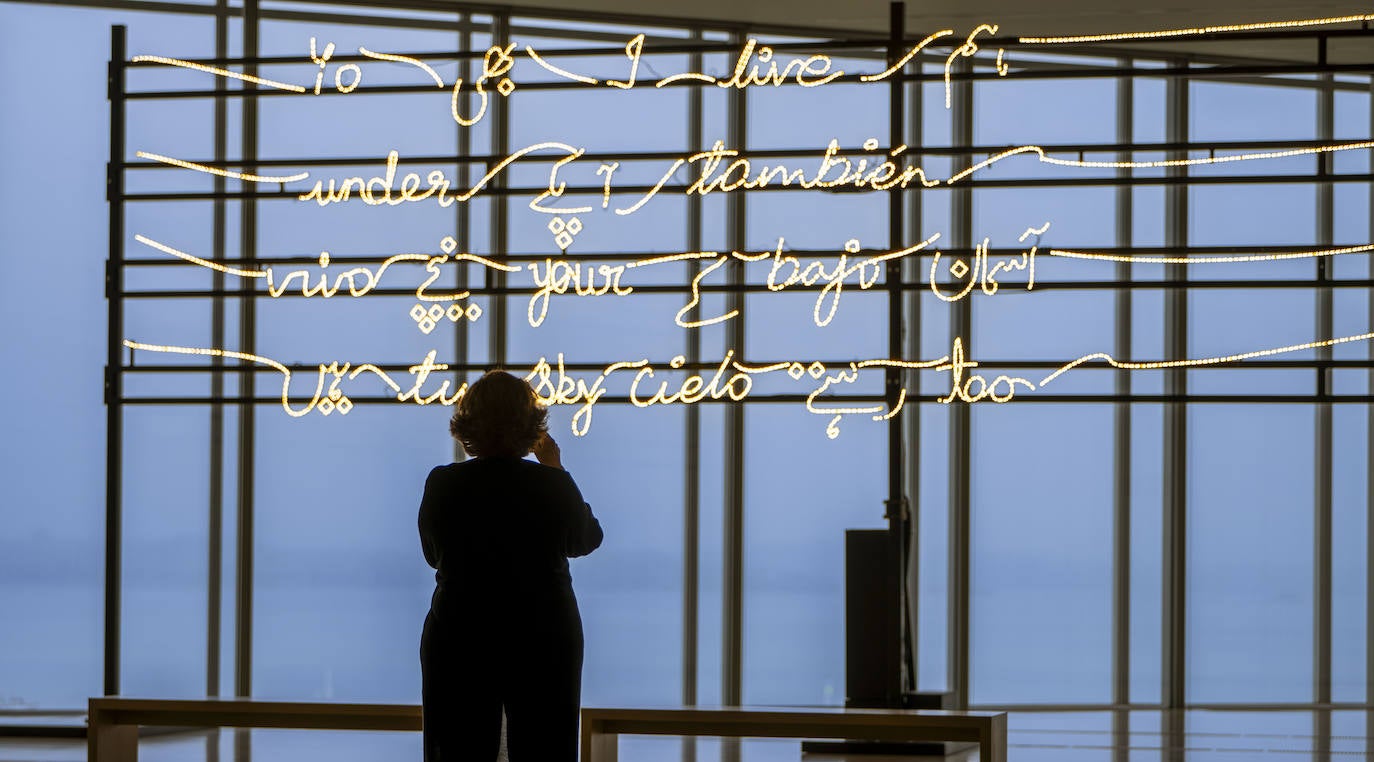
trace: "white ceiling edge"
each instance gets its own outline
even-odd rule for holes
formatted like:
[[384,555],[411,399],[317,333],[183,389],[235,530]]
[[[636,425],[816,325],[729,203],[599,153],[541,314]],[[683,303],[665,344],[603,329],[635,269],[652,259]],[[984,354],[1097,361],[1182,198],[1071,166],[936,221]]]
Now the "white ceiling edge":
[[[907,37],[947,28],[966,33],[983,23],[997,24],[999,36],[1050,36],[1134,32],[1374,14],[1374,3],[1364,0],[1199,0],[1193,3],[1165,0],[1160,5],[1092,0],[914,0],[905,5]],[[654,18],[735,24],[813,28],[826,36],[841,37],[855,32],[883,36],[888,33],[890,5],[882,0],[753,0],[694,0],[690,3],[655,0],[590,0],[560,4],[547,0],[507,0],[502,4],[515,9],[613,14],[641,18],[648,27]],[[1112,50],[1161,50],[1278,60],[1316,60],[1316,44],[1312,41],[1217,41],[1181,40],[1167,43],[1113,43]],[[1332,63],[1374,61],[1374,37],[1331,41],[1328,58]],[[1358,24],[1344,24],[1330,29],[1358,28]]]

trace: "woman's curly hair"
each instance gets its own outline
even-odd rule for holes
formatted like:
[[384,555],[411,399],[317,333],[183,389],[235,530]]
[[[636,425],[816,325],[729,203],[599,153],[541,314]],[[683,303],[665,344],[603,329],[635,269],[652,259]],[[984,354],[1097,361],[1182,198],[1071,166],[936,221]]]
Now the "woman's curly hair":
[[486,373],[469,387],[457,405],[450,421],[450,432],[470,456],[503,456],[522,457],[530,452],[538,439],[547,429],[547,411],[527,382],[504,371],[494,370]]

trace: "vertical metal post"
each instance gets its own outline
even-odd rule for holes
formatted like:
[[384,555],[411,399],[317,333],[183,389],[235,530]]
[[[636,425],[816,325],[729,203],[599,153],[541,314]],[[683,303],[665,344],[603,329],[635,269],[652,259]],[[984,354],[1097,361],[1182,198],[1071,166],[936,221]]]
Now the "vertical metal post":
[[[1131,524],[1131,405],[1121,402],[1114,405],[1113,515],[1112,672],[1112,703],[1120,709],[1130,703]],[[1115,279],[1122,286],[1114,292],[1115,320],[1114,356],[1120,358],[1132,357],[1132,291],[1125,287],[1132,280],[1132,265],[1126,261],[1116,265]],[[1116,140],[1120,144],[1133,143],[1134,93],[1134,77],[1117,78]],[[1116,187],[1116,246],[1129,248],[1133,240],[1133,187],[1126,185]],[[1127,762],[1129,755],[1130,712],[1122,709],[1112,713],[1114,762]],[[1114,390],[1117,395],[1125,396],[1131,393],[1130,372],[1122,370],[1115,374]],[[1129,178],[1132,172],[1128,167],[1117,170],[1118,177]],[[1123,162],[1131,160],[1131,152],[1121,152],[1116,159]],[[1125,68],[1133,65],[1132,59],[1123,59],[1118,63]]]
[[[743,617],[744,448],[744,409],[738,405],[728,405],[725,411],[724,432],[723,566],[722,667],[721,703],[726,706],[738,706],[742,699]],[[727,310],[741,310],[740,314],[726,323],[726,343],[741,361],[746,361],[744,319],[743,264],[732,260],[727,267]],[[729,126],[727,133],[729,145],[744,153],[747,148],[747,96],[744,90],[733,88],[728,91]],[[746,206],[744,194],[731,194],[726,203],[726,243],[735,250],[744,251],[746,244]],[[740,750],[737,740],[722,740],[722,762],[737,762]],[[730,37],[732,46],[743,46],[744,30],[736,30]]]
[[[1164,438],[1162,560],[1162,703],[1165,710],[1162,720],[1168,762],[1182,762],[1184,733],[1183,716],[1179,710],[1186,702],[1186,572],[1187,550],[1186,531],[1187,509],[1187,407],[1180,401],[1165,404]],[[1166,278],[1185,284],[1165,291],[1165,359],[1187,358],[1188,314],[1187,265],[1166,265]],[[1180,144],[1188,140],[1189,79],[1185,76],[1170,77],[1166,84],[1166,141]],[[1165,246],[1180,251],[1188,245],[1188,187],[1182,183],[1167,186],[1165,206]],[[1187,388],[1187,371],[1180,368],[1165,371],[1165,392],[1169,395],[1184,395]],[[1167,169],[1169,177],[1186,177],[1187,167],[1178,166]],[[1184,158],[1185,151],[1170,152],[1169,158]],[[1185,67],[1186,60],[1176,64]]]
[[[220,696],[223,523],[224,441],[224,408],[221,400],[224,394],[223,357],[214,355],[211,359],[211,396],[215,401],[210,406],[207,565],[207,601],[206,696]],[[213,122],[214,159],[217,164],[226,160],[227,153],[227,120],[226,83],[223,77],[216,77]],[[225,339],[225,319],[224,274],[218,270],[212,270],[213,298],[211,316],[211,347],[223,347]],[[225,259],[226,205],[223,198],[217,197],[212,203],[212,258],[219,263]],[[215,35],[215,57],[222,60],[228,56],[228,0],[216,0]],[[213,179],[213,191],[219,195],[225,191],[226,179],[216,174]],[[209,749],[219,751],[217,743]],[[218,732],[212,735],[217,741]]]
[[[239,401],[238,506],[238,531],[235,594],[234,671],[234,696],[253,696],[253,527],[256,472],[253,465],[256,458],[257,411],[252,401],[258,389],[251,362],[239,361]],[[239,293],[239,345],[247,354],[257,350],[257,300],[254,288],[255,280],[245,277]],[[257,154],[257,86],[250,82],[243,82],[243,171],[253,172]],[[244,198],[239,223],[239,258],[251,267],[257,260],[257,199]],[[243,5],[243,59],[258,58],[258,0],[244,0]],[[249,729],[234,732],[234,757],[236,762],[247,762],[251,753]],[[245,62],[243,73],[257,76],[257,65]]]
[[[1120,401],[1114,407],[1113,526],[1113,653],[1112,688],[1113,703],[1121,707],[1130,703],[1131,485],[1131,405]],[[1123,358],[1132,357],[1132,291],[1121,286],[1114,293],[1115,319],[1115,343],[1112,356]],[[1122,145],[1133,142],[1133,77],[1117,78],[1116,141]],[[1133,239],[1133,188],[1127,185],[1116,187],[1116,247],[1130,247]],[[1121,370],[1115,374],[1115,393],[1124,397],[1131,393],[1130,371]],[[1115,279],[1123,286],[1131,282],[1132,266],[1127,261],[1116,264]],[[1129,178],[1132,172],[1128,167],[1116,170],[1119,177]],[[1130,152],[1120,152],[1117,159],[1123,163],[1133,158]],[[1134,65],[1129,58],[1118,62],[1123,68]]]
[[[906,408],[904,420],[906,456],[903,461],[906,472],[904,480],[908,516],[907,549],[904,572],[907,637],[906,641],[908,684],[910,690],[918,690],[919,656],[920,527],[921,379],[919,371],[911,370],[904,375],[910,403]],[[908,159],[914,166],[921,163],[919,149],[923,140],[923,122],[922,85],[920,81],[907,81],[905,141],[908,146]],[[922,351],[921,330],[921,290],[913,289],[903,293],[906,318],[902,358],[910,360],[920,360]],[[909,236],[920,240],[923,214],[922,195],[919,191],[906,194],[907,231]],[[912,257],[902,264],[904,281],[919,282],[921,259]],[[912,65],[919,73],[920,65],[918,60]]]
[[[1333,482],[1332,454],[1333,440],[1332,405],[1328,402],[1318,402],[1315,411],[1314,499],[1313,701],[1319,705],[1331,703],[1332,660],[1333,526],[1332,486]],[[1329,178],[1333,166],[1330,153],[1316,156],[1318,180],[1316,212],[1317,246],[1330,247],[1334,240],[1334,187]],[[1316,340],[1329,339],[1333,333],[1333,291],[1328,284],[1331,279],[1330,257],[1317,257],[1315,261],[1316,297]],[[1317,139],[1327,144],[1334,139],[1334,81],[1331,74],[1323,74],[1319,79],[1317,110]],[[1319,762],[1330,758],[1331,712],[1318,710],[1314,715],[1314,755]],[[1332,372],[1329,366],[1317,368],[1316,391],[1321,398],[1331,394]],[[1333,356],[1332,347],[1317,348],[1317,362],[1329,362]],[[1320,58],[1325,59],[1326,39],[1323,35],[1318,41],[1322,52]]]
[[[470,166],[465,160],[471,153],[471,129],[455,122],[457,154],[460,159],[456,167],[456,187],[467,188],[471,187]],[[455,204],[455,229],[456,252],[465,253],[471,252],[471,209],[470,202]],[[455,325],[454,344],[455,364],[467,364],[469,355],[469,327],[465,318]],[[461,27],[458,36],[458,50],[461,55],[469,52],[472,46],[471,15],[460,11],[458,18]],[[455,292],[466,290],[469,282],[468,265],[460,262],[455,268]],[[471,59],[460,55],[457,64],[457,77],[466,82],[471,82]],[[460,113],[472,113],[467,107],[471,89],[464,89],[460,96]],[[455,439],[452,444],[454,461],[463,461],[467,454]],[[453,380],[455,390],[464,382],[467,371],[459,371]]]
[[[895,567],[899,572],[896,599],[888,602],[898,613],[899,669],[885,681],[888,707],[901,707],[904,690],[910,688],[908,671],[906,574],[900,572],[906,568],[906,533],[907,509],[904,497],[903,414],[897,407],[905,375],[900,369],[888,368],[885,372],[885,399],[889,410],[899,410],[888,420],[888,489],[884,517],[887,521]],[[888,303],[888,357],[900,357],[903,349],[903,291],[902,262],[891,259],[884,269]],[[891,81],[889,88],[889,151],[900,144],[903,136],[905,82],[899,72]],[[895,185],[888,193],[888,250],[896,250],[904,245],[904,205],[900,186]],[[889,66],[895,64],[904,52],[905,22],[905,4],[899,0],[889,4],[890,35],[887,56]]]
[[[697,702],[700,519],[700,407],[688,404],[685,411],[684,451],[683,536],[682,662],[682,702],[684,706],[694,706]],[[700,87],[690,87],[688,91],[688,150],[693,153],[703,150],[703,95]],[[700,251],[703,243],[701,196],[694,194],[687,198],[686,241],[688,251]],[[689,364],[699,362],[701,358],[700,329],[689,329],[686,336],[686,357]],[[696,737],[685,736],[681,748],[682,762],[693,762],[696,758]],[[702,71],[703,57],[699,51],[689,55],[689,71]],[[687,266],[689,283],[699,274],[700,263],[696,260],[689,260]],[[692,44],[700,44],[703,39],[702,29],[696,28],[691,31]],[[688,315],[689,321],[699,318],[698,309]]]
[[[236,569],[235,697],[251,697],[252,693],[255,473],[255,375],[252,363],[240,360],[238,421]],[[252,173],[257,153],[258,109],[255,84],[245,81],[242,102],[242,152],[243,171]],[[239,340],[242,352],[256,352],[256,314],[255,279],[244,278],[239,297]],[[241,203],[240,260],[251,268],[257,257],[257,208],[255,199],[247,196]],[[243,58],[250,59],[259,56],[259,0],[243,0]],[[251,730],[237,728],[234,734],[235,762],[248,762],[251,758]],[[256,64],[244,63],[244,74],[256,76]]]
[[[491,207],[490,225],[491,257],[501,262],[508,253],[508,197],[499,191],[507,186],[506,173],[500,173],[492,180]],[[499,294],[491,296],[489,304],[489,359],[492,367],[502,367],[507,359],[507,295]],[[491,106],[492,154],[497,157],[505,157],[509,152],[509,99],[505,97],[493,97]],[[493,15],[492,44],[499,47],[508,44],[510,35],[510,16],[504,12]],[[506,274],[493,268],[485,268],[489,287],[502,288],[506,285]]]
[[[1374,468],[1367,468],[1366,473],[1366,571],[1365,660],[1366,704],[1369,708],[1366,714],[1366,755],[1374,759]],[[1374,452],[1374,404],[1366,406],[1367,441],[1366,459]],[[1368,186],[1368,229],[1370,240],[1374,240],[1374,181]],[[1370,76],[1369,93],[1370,134],[1374,136],[1374,76]],[[1367,304],[1369,329],[1374,332],[1374,297],[1370,297]],[[1368,373],[1369,392],[1374,395],[1374,367]],[[1370,172],[1374,175],[1374,152],[1370,152]],[[1369,345],[1369,359],[1374,360],[1374,342]],[[1369,265],[1369,275],[1374,276],[1374,260]]]
[[[969,702],[970,678],[969,638],[971,593],[971,421],[969,404],[955,400],[949,407],[949,570],[948,668],[950,673],[949,683],[955,708],[966,709]],[[952,141],[955,146],[966,147],[973,143],[974,89],[972,80],[962,79],[952,83]],[[966,184],[951,191],[951,249],[972,249],[974,193]],[[953,305],[950,323],[950,340],[962,339],[968,351],[972,324],[971,299],[963,299]],[[954,166],[966,166],[972,163],[971,153],[954,156]],[[961,57],[955,64],[955,71],[962,73],[972,71],[967,59]]]
[[109,206],[109,250],[105,276],[105,293],[108,303],[108,348],[104,384],[104,394],[107,411],[104,626],[103,661],[103,688],[105,695],[118,695],[120,690],[122,559],[122,401],[124,244],[124,198],[125,102],[127,43],[127,28],[121,24],[111,27],[111,56],[107,77],[107,94],[110,104],[110,157],[107,169],[107,199]]
[[[206,619],[206,696],[218,697],[221,691],[223,548],[224,452],[224,357],[214,355],[210,358],[211,372],[210,382],[212,402],[209,409]],[[222,263],[226,260],[225,245],[227,224],[225,200],[217,195],[225,192],[227,183],[222,176],[216,175],[212,181],[216,197],[212,204],[212,260]],[[216,77],[213,109],[214,162],[224,162],[227,157],[227,88],[225,79]],[[225,319],[224,274],[218,270],[212,272],[212,287],[215,292],[211,307],[211,347],[223,347],[225,342]],[[215,0],[215,57],[222,60],[228,56],[228,0]],[[204,735],[206,762],[219,762],[221,730],[216,728]]]

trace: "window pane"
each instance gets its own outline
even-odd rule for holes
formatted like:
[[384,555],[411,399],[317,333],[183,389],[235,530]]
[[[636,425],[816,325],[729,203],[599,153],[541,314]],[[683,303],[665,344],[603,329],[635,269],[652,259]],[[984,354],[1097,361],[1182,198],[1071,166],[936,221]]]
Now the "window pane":
[[1311,699],[1313,526],[1312,521],[1314,416],[1310,405],[1196,405],[1189,410],[1188,559],[1188,699],[1197,702],[1235,701],[1244,702],[1306,701]]
[[[972,518],[971,703],[1082,703],[1110,701],[1112,483],[1112,409],[1107,406],[1031,404],[976,407],[973,414]],[[1044,437],[1052,431],[1055,446],[1045,446]]]

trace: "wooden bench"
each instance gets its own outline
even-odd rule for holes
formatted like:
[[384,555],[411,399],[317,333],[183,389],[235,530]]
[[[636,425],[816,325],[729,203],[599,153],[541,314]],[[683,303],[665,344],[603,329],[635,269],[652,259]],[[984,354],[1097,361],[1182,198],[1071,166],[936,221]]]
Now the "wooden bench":
[[[581,719],[582,762],[616,762],[619,734],[895,741],[958,741],[979,743],[981,762],[1006,762],[1006,717],[1005,713],[826,708],[718,708],[684,707],[656,709],[583,708]],[[202,728],[220,727],[421,732],[423,719],[419,705],[279,702],[247,699],[164,699],[93,697],[88,702],[88,762],[137,762],[139,726]]]
[[717,708],[685,707],[660,709],[583,708],[581,716],[581,762],[617,762],[618,738],[620,734],[893,741],[950,741],[977,742],[980,762],[1006,762],[1007,737],[1005,713],[831,708]]
[[138,755],[138,726],[179,727],[218,727],[400,731],[422,731],[421,709],[419,705],[279,702],[245,699],[148,699],[113,697],[92,697],[88,703],[88,762],[136,762]]

